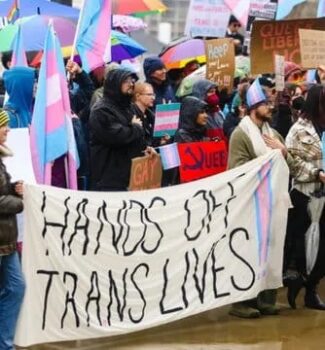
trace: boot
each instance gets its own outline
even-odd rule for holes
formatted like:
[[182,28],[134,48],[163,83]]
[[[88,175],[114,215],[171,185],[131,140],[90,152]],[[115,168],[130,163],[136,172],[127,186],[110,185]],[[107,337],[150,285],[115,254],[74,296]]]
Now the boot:
[[295,271],[291,273],[289,272],[287,275],[285,279],[285,285],[287,288],[287,299],[289,304],[292,309],[296,309],[296,299],[300,291],[303,287],[305,282],[304,279],[298,272]]
[[279,313],[279,309],[276,305],[277,290],[266,290],[259,293],[259,294],[257,298],[257,307],[261,314],[264,315],[276,315]]
[[259,310],[253,308],[248,305],[247,302],[240,302],[238,303],[232,304],[231,308],[229,312],[230,315],[242,318],[246,318],[250,319],[254,318],[258,318],[261,316],[261,312],[260,314]]
[[320,298],[317,293],[315,287],[311,288],[306,289],[305,300],[305,306],[308,308],[318,310],[325,310],[325,305]]

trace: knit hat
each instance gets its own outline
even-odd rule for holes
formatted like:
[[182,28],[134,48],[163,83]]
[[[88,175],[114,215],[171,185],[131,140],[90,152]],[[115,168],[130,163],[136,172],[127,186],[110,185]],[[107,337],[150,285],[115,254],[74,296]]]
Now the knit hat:
[[295,63],[290,61],[286,61],[285,64],[285,79],[287,79],[290,75],[294,73],[298,73],[302,74],[303,72],[303,71],[300,66]]
[[144,60],[143,67],[144,73],[147,79],[151,76],[152,73],[158,70],[165,68],[165,66],[163,62],[160,57],[155,56],[151,56],[153,57],[148,57]]
[[259,79],[255,79],[254,83],[250,86],[247,92],[246,98],[249,109],[256,108],[259,104],[264,103],[268,100],[260,84]]
[[4,110],[0,108],[0,127],[1,127],[9,123],[9,117],[8,113]]

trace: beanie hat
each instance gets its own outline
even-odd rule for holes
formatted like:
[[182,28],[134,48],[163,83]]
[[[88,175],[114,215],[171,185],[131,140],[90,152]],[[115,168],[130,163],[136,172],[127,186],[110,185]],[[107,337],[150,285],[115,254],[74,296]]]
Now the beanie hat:
[[300,66],[295,63],[290,61],[286,61],[285,64],[285,79],[286,79],[293,73],[303,73],[303,71]]
[[151,76],[152,73],[158,70],[165,68],[165,66],[163,62],[160,57],[154,56],[152,57],[148,57],[144,60],[143,67],[144,73],[147,79]]
[[260,84],[259,79],[255,79],[254,83],[250,86],[247,92],[246,98],[249,109],[257,108],[259,104],[264,103],[268,100]]
[[1,127],[9,123],[9,117],[8,113],[4,110],[0,108],[0,127]]

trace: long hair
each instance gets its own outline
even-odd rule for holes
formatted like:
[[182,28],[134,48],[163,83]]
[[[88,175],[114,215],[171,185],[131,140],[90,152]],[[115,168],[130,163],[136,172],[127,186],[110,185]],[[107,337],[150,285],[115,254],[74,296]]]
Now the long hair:
[[321,85],[313,85],[308,91],[306,99],[303,110],[302,117],[308,119],[317,124],[325,124],[325,87]]

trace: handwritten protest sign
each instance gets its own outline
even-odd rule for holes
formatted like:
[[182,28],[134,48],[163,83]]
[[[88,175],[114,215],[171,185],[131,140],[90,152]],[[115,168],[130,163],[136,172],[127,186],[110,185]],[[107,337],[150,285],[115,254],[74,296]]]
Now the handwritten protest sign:
[[185,30],[185,34],[192,37],[200,36],[201,37],[224,37],[227,29],[229,19],[231,14],[230,10],[223,0],[191,0],[189,7],[186,23]]
[[132,159],[131,173],[130,177],[129,190],[133,191],[158,188],[161,187],[162,173],[162,166],[159,154],[158,155],[148,156],[140,157]]
[[205,47],[207,60],[206,67],[206,78],[216,83],[219,89],[226,88],[230,92],[232,91],[235,66],[235,57],[234,44],[232,39],[226,39],[217,39],[205,41]]
[[30,185],[26,186],[24,194],[26,227],[22,263],[27,287],[16,334],[16,344],[25,347],[34,344],[105,337],[137,331],[174,321],[224,305],[253,298],[262,290],[279,288],[282,284],[282,266],[283,248],[289,202],[287,192],[289,176],[288,168],[280,152],[274,151],[233,170],[192,183],[149,191],[121,192],[89,192],[66,190],[53,187]]
[[275,77],[276,91],[283,91],[285,87],[285,61],[284,56],[279,55],[275,55]]
[[308,69],[313,68],[318,68],[318,66],[325,63],[325,31],[313,30],[299,29],[300,48],[301,54],[301,66]]
[[199,142],[178,144],[179,153],[181,161],[180,172],[180,179],[182,183],[199,179],[225,171],[227,166],[227,148],[224,140],[219,142]]
[[294,20],[282,21],[255,21],[253,25],[251,47],[251,66],[252,74],[268,73],[272,73],[274,68],[274,58],[275,54],[283,55],[286,61],[292,61],[298,64],[301,64],[301,60],[299,40],[299,29],[306,29],[325,30],[325,18],[317,18],[313,19]]
[[156,106],[155,122],[154,127],[154,137],[161,137],[167,134],[173,137],[178,127],[179,123],[180,103],[171,103],[167,104],[161,104]]

